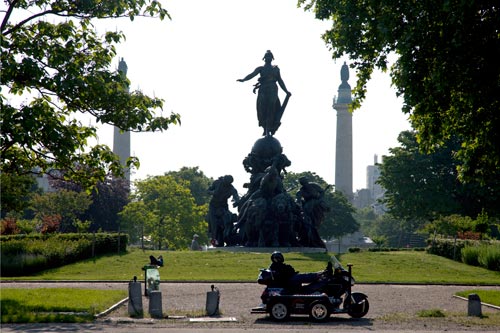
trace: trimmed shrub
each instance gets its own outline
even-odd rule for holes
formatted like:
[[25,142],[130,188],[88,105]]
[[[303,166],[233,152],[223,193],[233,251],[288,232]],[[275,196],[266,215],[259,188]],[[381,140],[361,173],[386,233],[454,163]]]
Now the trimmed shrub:
[[500,271],[500,243],[496,243],[495,245],[486,246],[480,251],[478,260],[480,265],[481,266],[490,270]]
[[480,248],[477,246],[467,246],[461,249],[461,258],[463,263],[474,266],[479,266],[479,256]]
[[373,248],[368,248],[368,251],[371,252],[385,252],[404,251],[425,251],[425,248],[401,248],[389,247],[385,247],[377,248],[379,247],[375,247]]
[[465,247],[462,251],[462,258],[463,262],[467,264],[476,266],[480,266],[487,269],[496,271],[500,271],[500,242],[496,242],[489,244],[482,244],[477,246],[473,246]]
[[432,243],[427,249],[427,253],[438,255],[470,265],[479,266],[491,270],[500,271],[500,241],[486,241],[451,239],[437,239],[428,242]]
[[461,250],[466,246],[473,245],[479,242],[477,241],[471,240],[449,239],[445,239],[440,238],[436,239],[427,241],[430,243],[427,249],[428,253],[446,257],[446,258],[461,262]]

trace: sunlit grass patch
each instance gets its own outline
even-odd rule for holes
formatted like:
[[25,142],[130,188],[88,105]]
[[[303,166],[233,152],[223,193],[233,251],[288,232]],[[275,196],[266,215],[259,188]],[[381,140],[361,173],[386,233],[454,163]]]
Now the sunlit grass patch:
[[470,289],[472,290],[467,290],[455,293],[458,297],[459,296],[467,298],[469,294],[477,294],[482,302],[497,306],[500,306],[500,290],[488,290]]
[[[106,255],[38,273],[33,275],[20,277],[17,279],[34,280],[97,280],[130,281],[135,275],[141,282],[144,278],[143,266],[149,263],[149,255],[163,256],[166,265],[159,268],[161,281],[200,281],[215,282],[228,281],[255,282],[260,268],[268,267],[270,263],[270,253],[233,252],[216,250],[210,251],[156,251],[130,248],[126,254]],[[373,252],[363,251],[338,255],[339,260],[347,269],[347,263],[353,263],[353,275],[358,283],[382,283],[451,284],[487,285],[497,284],[500,279],[500,272],[492,271],[479,267],[471,266],[421,251],[407,251]],[[299,272],[311,272],[323,270],[331,255],[327,253],[304,253],[294,252],[284,254],[286,263],[293,265]],[[13,278],[2,278],[2,280],[8,280]]]
[[97,290],[66,288],[12,289],[14,288],[2,288],[0,298],[1,310],[1,323],[8,323],[58,322],[88,322],[94,320],[94,315],[103,311],[127,296],[127,290]]

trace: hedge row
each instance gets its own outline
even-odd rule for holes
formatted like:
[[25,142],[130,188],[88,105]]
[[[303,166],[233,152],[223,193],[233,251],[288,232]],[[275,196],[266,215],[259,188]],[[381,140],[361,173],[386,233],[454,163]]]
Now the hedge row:
[[377,252],[387,252],[406,251],[424,251],[427,249],[425,248],[417,247],[407,248],[387,247],[376,247],[364,249],[357,247],[350,247],[349,249],[348,247],[348,252],[353,253],[362,252],[360,251]]
[[441,256],[470,265],[480,266],[491,270],[500,271],[500,242],[496,241],[460,240],[462,239],[437,239],[429,241],[428,253]]
[[489,270],[500,271],[500,242],[495,244],[484,244],[476,246],[468,246],[462,249],[461,253],[462,261],[469,265],[480,266],[489,269]]
[[430,243],[427,249],[428,253],[437,255],[441,256],[457,261],[461,261],[461,251],[464,247],[468,246],[472,246],[479,243],[479,241],[473,240],[451,239],[438,238],[427,241]]
[[54,268],[107,253],[125,252],[128,241],[128,236],[124,234],[118,234],[99,233],[95,234],[66,234],[44,235],[12,235],[0,237],[1,249],[1,272],[2,276],[16,276],[29,275],[50,268]]

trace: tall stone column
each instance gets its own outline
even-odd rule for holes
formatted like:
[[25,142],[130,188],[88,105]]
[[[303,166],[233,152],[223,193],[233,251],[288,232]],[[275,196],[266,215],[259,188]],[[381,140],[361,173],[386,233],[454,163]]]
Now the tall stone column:
[[[126,167],[126,161],[131,155],[131,136],[129,131],[121,131],[118,127],[114,127],[113,148],[113,152],[120,157],[121,164],[125,169],[125,179],[130,183],[130,169]],[[126,76],[128,67],[126,63],[122,57],[119,63],[118,69],[121,75]]]
[[338,89],[338,98],[334,100],[333,107],[337,112],[336,143],[335,174],[335,187],[337,191],[341,191],[352,203],[353,193],[353,160],[352,127],[352,113],[348,111],[349,106],[352,102],[351,92],[351,88],[347,81],[349,78],[349,68],[345,62],[341,69],[341,84]]

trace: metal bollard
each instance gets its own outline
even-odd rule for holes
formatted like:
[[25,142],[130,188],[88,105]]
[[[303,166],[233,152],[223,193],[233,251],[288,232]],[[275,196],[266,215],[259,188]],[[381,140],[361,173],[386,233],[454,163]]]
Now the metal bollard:
[[476,294],[469,294],[468,297],[468,316],[471,316],[482,317],[481,302],[480,297]]
[[211,285],[211,291],[207,292],[206,307],[206,314],[209,316],[219,315],[219,312],[220,292],[219,292],[218,288],[214,287],[214,285]]
[[136,281],[138,277],[134,276],[134,280],[129,283],[128,290],[129,294],[128,305],[128,311],[129,315],[134,317],[137,316],[142,316],[143,314],[142,294],[141,291],[141,283]]
[[157,290],[149,292],[149,314],[154,318],[161,318],[163,317],[162,304],[162,295],[161,291],[155,291]]

